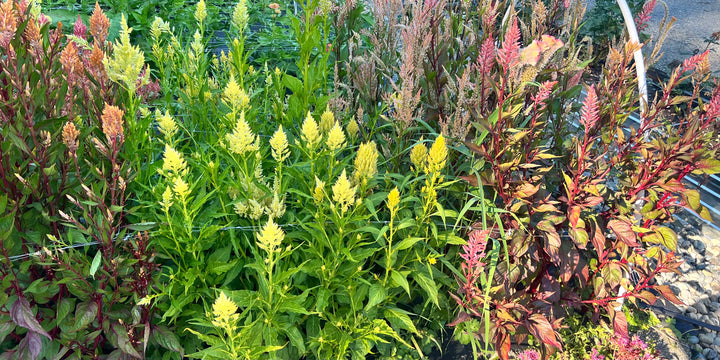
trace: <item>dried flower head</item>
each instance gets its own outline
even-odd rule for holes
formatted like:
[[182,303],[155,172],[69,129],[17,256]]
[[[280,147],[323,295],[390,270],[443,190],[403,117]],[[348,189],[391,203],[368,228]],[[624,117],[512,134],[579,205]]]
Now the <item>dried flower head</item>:
[[206,4],[204,0],[200,0],[196,5],[196,9],[194,15],[195,20],[200,24],[203,24],[205,20],[207,17],[207,11]]
[[124,111],[117,107],[106,103],[101,116],[103,133],[107,136],[108,142],[113,143],[117,141],[120,143],[124,142],[123,121]]
[[244,32],[247,26],[249,18],[247,4],[247,0],[239,0],[237,4],[234,9],[232,19],[232,27],[240,33]]
[[444,136],[443,135],[439,135],[433,144],[428,152],[427,157],[427,161],[426,165],[425,172],[428,173],[436,174],[442,171],[445,166],[448,154],[448,152]]
[[329,150],[333,151],[333,152],[344,147],[346,138],[342,129],[337,121],[336,121],[333,127],[329,131],[327,139],[326,144]]
[[121,30],[119,36],[119,40],[115,43],[112,58],[105,58],[103,62],[109,78],[114,81],[124,85],[127,90],[134,94],[137,84],[138,78],[144,67],[144,56],[142,51],[130,43],[130,34],[133,28],[128,28],[124,15],[121,16]]
[[96,2],[94,10],[90,18],[90,32],[93,37],[94,42],[98,44],[104,44],[108,34],[108,30],[110,26],[110,21],[109,19],[100,7],[98,2]]
[[359,146],[358,152],[354,161],[354,166],[355,168],[353,176],[359,183],[363,183],[370,179],[377,174],[377,169],[378,153],[375,142],[372,141],[368,143],[364,143]]
[[318,125],[312,116],[311,112],[308,112],[307,116],[302,125],[301,133],[302,132],[301,138],[305,142],[307,149],[312,150],[319,144],[321,140],[321,136],[319,130]]
[[239,315],[236,313],[238,309],[237,305],[231,300],[226,296],[224,292],[221,292],[220,296],[217,298],[213,304],[213,317],[212,324],[217,327],[223,328],[233,326],[234,322],[238,319]]
[[78,149],[78,138],[79,132],[76,128],[75,124],[69,121],[63,126],[62,135],[63,143],[67,146],[71,156],[75,157]]
[[235,154],[242,155],[247,152],[259,150],[256,142],[257,138],[249,126],[245,119],[244,111],[241,110],[240,117],[237,121],[232,133],[226,135],[227,144],[230,151]]
[[283,130],[282,125],[280,125],[271,138],[270,143],[272,151],[272,156],[277,162],[281,162],[285,160],[289,156],[287,136]]
[[332,187],[333,195],[333,200],[340,209],[342,213],[346,212],[351,205],[354,204],[354,198],[357,190],[357,186],[353,186],[348,179],[344,169],[342,173],[336,182]]
[[181,153],[172,148],[170,145],[166,144],[165,149],[163,155],[163,170],[171,173],[176,176],[183,176],[187,174],[187,165]]
[[269,254],[276,252],[278,248],[281,244],[283,240],[285,235],[278,225],[274,222],[272,218],[269,218],[267,223],[263,227],[260,232],[257,236],[257,244],[259,248],[265,251]]

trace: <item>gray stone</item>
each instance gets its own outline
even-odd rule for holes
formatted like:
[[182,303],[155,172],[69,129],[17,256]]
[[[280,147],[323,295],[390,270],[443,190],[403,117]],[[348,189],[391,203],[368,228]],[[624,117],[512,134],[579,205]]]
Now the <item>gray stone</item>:
[[698,336],[702,344],[710,345],[713,344],[714,338],[715,337],[711,334],[707,333],[703,333]]
[[688,342],[691,344],[698,344],[700,340],[699,339],[697,336],[691,336],[688,338]]
[[713,349],[709,348],[705,350],[708,350],[707,354],[704,355],[709,359],[716,359],[718,356],[718,352]]
[[714,345],[720,347],[720,336],[716,336],[713,342]]
[[701,302],[698,302],[693,305],[693,306],[699,313],[703,314],[707,314],[708,312],[708,311],[705,305]]
[[695,248],[698,252],[702,252],[705,251],[706,247],[705,243],[704,242],[699,240],[695,240],[693,244]]

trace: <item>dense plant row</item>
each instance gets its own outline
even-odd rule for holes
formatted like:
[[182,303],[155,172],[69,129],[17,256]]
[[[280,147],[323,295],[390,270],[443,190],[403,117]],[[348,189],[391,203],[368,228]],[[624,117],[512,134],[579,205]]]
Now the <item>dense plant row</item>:
[[[661,297],[677,302],[670,289],[652,282],[657,273],[677,270],[676,235],[663,224],[683,206],[707,217],[696,191],[686,189],[682,181],[688,174],[720,172],[712,141],[720,114],[720,90],[709,88],[707,54],[696,55],[678,67],[635,127],[627,118],[639,106],[632,56],[641,43],[610,49],[599,82],[586,84],[590,42],[577,40],[584,10],[581,1],[530,1],[511,7],[504,1],[459,2],[379,0],[372,3],[307,0],[298,4],[297,16],[276,4],[257,8],[241,0],[227,13],[226,50],[217,53],[208,48],[222,23],[215,15],[220,11],[201,0],[180,26],[159,17],[138,24],[143,36],[127,24],[139,18],[119,15],[117,35],[112,34],[112,21],[97,3],[86,24],[81,15],[69,30],[45,16],[37,2],[7,0],[0,4],[0,251],[0,358],[311,359],[418,358],[441,349],[452,331],[479,356],[508,358],[511,344],[531,339],[541,352],[522,355],[548,357],[568,343],[560,328],[579,319],[611,323],[616,333],[581,356],[609,356],[645,346],[628,337],[626,314],[618,309]],[[279,61],[279,53],[261,51],[255,44],[263,36],[292,45],[281,49],[293,62]],[[677,96],[672,90],[683,82],[693,86],[693,96]],[[250,28],[264,15],[266,36]],[[637,21],[648,21],[648,5]]]

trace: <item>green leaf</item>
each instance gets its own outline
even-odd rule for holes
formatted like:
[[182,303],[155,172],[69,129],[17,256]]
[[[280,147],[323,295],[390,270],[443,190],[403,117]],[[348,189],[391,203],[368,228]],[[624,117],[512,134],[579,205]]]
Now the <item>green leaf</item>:
[[677,251],[677,235],[674,231],[667,227],[660,227],[656,230],[662,237],[662,244],[667,248],[672,251]]
[[418,271],[414,271],[413,276],[414,280],[423,288],[432,302],[439,308],[440,308],[438,297],[438,293],[437,284],[430,278],[423,273]]
[[75,332],[83,330],[97,317],[98,308],[96,303],[93,301],[88,302],[83,302],[78,304],[76,308],[75,315],[75,323],[71,331],[71,332]]
[[401,286],[407,293],[410,297],[411,295],[408,282],[406,276],[408,275],[396,270],[392,270],[391,273],[391,279],[397,286]]
[[157,344],[166,349],[171,351],[178,352],[182,355],[184,351],[182,346],[181,346],[177,336],[174,332],[170,331],[167,327],[163,326],[154,326],[152,330],[152,335],[153,339],[157,342]]
[[388,308],[383,312],[386,318],[394,327],[410,331],[415,334],[419,334],[414,324],[406,311],[396,308]]
[[424,240],[424,238],[416,237],[409,237],[404,239],[397,244],[393,247],[395,251],[405,250],[411,247],[416,243]]
[[56,320],[59,325],[72,310],[75,300],[70,298],[65,297],[60,300],[57,309],[56,316]]
[[138,351],[133,347],[128,335],[127,329],[123,325],[116,323],[111,326],[113,331],[117,337],[117,342],[118,348],[126,354],[136,358],[142,358]]
[[374,283],[371,287],[369,291],[369,297],[367,305],[365,306],[365,310],[368,310],[384,301],[387,295],[385,290],[383,286],[379,283]]
[[293,326],[286,331],[285,332],[292,345],[297,348],[300,354],[304,354],[306,352],[305,343],[301,334],[297,327]]
[[94,276],[98,269],[101,263],[102,257],[102,252],[97,250],[96,254],[93,259],[89,270],[89,274],[94,280]]

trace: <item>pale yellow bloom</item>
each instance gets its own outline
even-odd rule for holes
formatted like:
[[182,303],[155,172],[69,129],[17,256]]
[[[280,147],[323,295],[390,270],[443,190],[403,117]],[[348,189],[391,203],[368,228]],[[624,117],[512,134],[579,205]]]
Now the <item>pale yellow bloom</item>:
[[280,218],[284,215],[286,208],[284,203],[285,199],[284,197],[280,198],[277,193],[274,193],[273,198],[269,206],[265,209],[267,214],[269,218],[273,218],[275,219]]
[[234,110],[243,109],[249,105],[250,99],[245,90],[241,88],[235,79],[234,75],[232,73],[228,82],[224,90],[223,95],[223,101]]
[[254,151],[258,150],[258,144],[256,143],[256,137],[245,120],[244,111],[240,113],[240,117],[237,122],[236,125],[231,134],[226,134],[226,139],[229,150],[235,154],[242,155],[250,151]]
[[281,71],[277,66],[274,71],[275,75],[279,77],[281,75]]
[[428,152],[426,167],[425,169],[426,173],[440,173],[445,166],[447,160],[448,152],[444,136],[440,134],[436,139]]
[[161,206],[163,207],[164,211],[166,211],[171,207],[173,203],[172,200],[173,194],[171,189],[168,185],[162,195],[162,199]]
[[165,149],[163,156],[163,170],[168,172],[172,172],[173,175],[177,175],[184,176],[187,172],[186,162],[181,154],[170,146],[166,144]]
[[422,141],[423,141],[422,137],[419,142],[413,147],[410,154],[410,158],[412,163],[417,171],[421,171],[425,169],[425,165],[427,158],[426,160],[428,150]]
[[327,134],[333,126],[335,122],[335,118],[333,113],[329,108],[329,104],[321,116],[321,119],[319,125],[320,132],[323,134]]
[[178,129],[177,124],[167,110],[164,114],[157,110],[156,109],[155,115],[159,128],[162,134],[167,138],[171,138],[177,133]]
[[158,41],[163,32],[168,33],[170,32],[170,28],[169,23],[165,22],[162,18],[156,16],[151,26],[150,31],[151,36],[154,38],[156,42]]
[[302,140],[306,143],[306,147],[310,150],[312,150],[319,144],[321,140],[321,136],[319,132],[318,126],[311,113],[308,112],[307,116],[302,125],[302,130],[301,128],[302,136]]
[[194,16],[197,22],[201,24],[203,23],[207,16],[207,12],[205,0],[201,0],[197,3],[194,15]]
[[289,156],[287,136],[283,130],[282,125],[280,125],[269,141],[271,146],[272,152],[272,156],[277,162],[281,162],[285,160]]
[[231,300],[226,296],[224,292],[221,292],[220,296],[216,300],[213,305],[213,313],[214,319],[212,320],[212,324],[217,327],[225,327],[231,325],[238,319],[239,315],[236,313],[238,309],[237,305]]
[[[190,45],[190,46],[193,51],[190,55],[192,56],[199,57],[204,54],[204,47],[202,39],[202,36],[198,30],[197,29],[193,36],[193,40]],[[194,63],[191,65],[196,66]]]
[[391,214],[394,214],[397,210],[400,200],[400,195],[399,191],[397,187],[396,187],[388,194],[387,205],[388,209],[390,210]]
[[251,199],[249,200],[248,201],[248,208],[247,217],[254,220],[258,220],[264,213],[264,209],[262,205],[257,201],[255,199]]
[[351,119],[346,128],[348,134],[351,139],[354,140],[357,138],[359,131],[359,127],[357,123],[354,119]]
[[130,34],[133,28],[128,28],[124,14],[121,14],[121,30],[119,35],[119,39],[113,46],[113,54],[112,58],[105,57],[103,61],[107,74],[110,79],[123,85],[129,91],[134,93],[139,75],[143,69],[144,63],[144,56],[142,51],[130,43]]
[[341,209],[343,213],[347,211],[350,205],[354,204],[354,198],[357,190],[357,186],[353,186],[348,179],[344,169],[342,173],[332,188],[333,194],[333,200]]
[[313,193],[313,197],[315,201],[317,204],[321,203],[324,198],[324,193],[325,182],[320,180],[317,176],[315,178],[316,182],[315,189],[314,187]]
[[245,217],[247,214],[249,209],[247,204],[245,202],[241,201],[242,202],[239,202],[234,205],[234,209],[237,215],[241,217]]
[[371,141],[372,142],[360,144],[354,163],[355,167],[354,178],[359,182],[364,182],[371,178],[377,174],[377,168],[378,154],[375,142]]
[[173,192],[175,193],[176,197],[178,197],[181,202],[184,202],[187,197],[190,193],[190,189],[188,184],[180,177],[177,177],[174,182],[173,185]]
[[334,151],[342,148],[345,144],[346,139],[343,131],[338,122],[336,121],[333,127],[330,129],[326,143],[329,150]]
[[272,218],[269,218],[267,223],[263,227],[259,234],[257,236],[257,245],[259,248],[264,250],[268,253],[274,253],[281,244],[283,240],[285,235],[278,225],[274,222]]
[[245,31],[249,18],[247,4],[247,0],[239,0],[233,11],[232,21],[231,21],[234,28],[241,33]]

